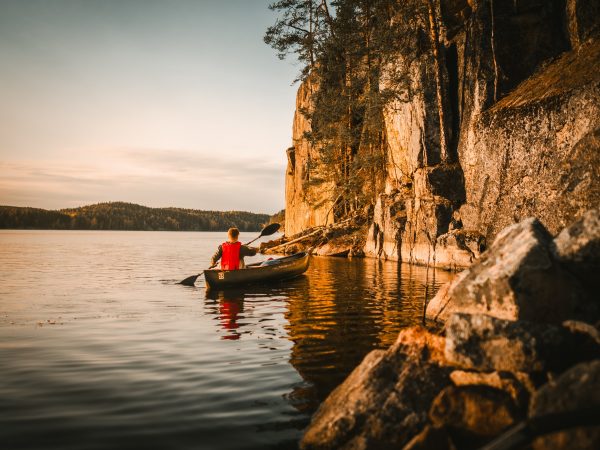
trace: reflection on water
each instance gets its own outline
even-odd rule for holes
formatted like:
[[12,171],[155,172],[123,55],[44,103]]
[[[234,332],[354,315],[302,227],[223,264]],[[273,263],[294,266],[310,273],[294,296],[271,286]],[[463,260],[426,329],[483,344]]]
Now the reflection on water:
[[231,340],[235,340],[239,339],[241,335],[237,330],[240,326],[238,322],[239,319],[244,319],[243,313],[244,301],[243,292],[214,292],[207,295],[207,305],[215,305],[209,301],[215,299],[218,303],[218,315],[221,327],[228,332],[221,337],[221,339]]
[[222,236],[217,233],[81,232],[0,232],[0,236],[0,440],[5,448],[99,448],[192,448],[227,449],[293,448],[317,405],[341,382],[371,349],[389,347],[402,327],[421,322],[425,297],[431,297],[437,288],[452,277],[446,272],[367,259],[313,258],[305,276],[279,284],[224,291],[205,291],[202,278],[193,289],[173,283],[205,266]]
[[290,339],[294,340],[291,356],[291,363],[311,386],[313,390],[301,400],[311,412],[349,373],[369,351],[378,348],[385,348],[392,344],[401,328],[422,322],[422,308],[425,297],[425,287],[429,284],[428,293],[434,292],[439,285],[449,279],[449,273],[430,271],[421,267],[402,266],[395,263],[370,260],[341,261],[334,264],[329,260],[315,259],[310,283],[305,283],[305,292],[302,297],[290,296],[291,301],[288,315]]
[[251,312],[244,312],[244,299],[254,302],[264,299],[285,299],[287,306],[284,316],[288,323],[280,337],[292,341],[290,362],[303,379],[286,397],[301,412],[312,413],[330,392],[344,379],[369,351],[388,347],[393,344],[399,331],[404,327],[422,323],[424,302],[436,292],[440,285],[451,279],[451,273],[420,267],[367,259],[352,260],[314,257],[306,276],[273,286],[258,286],[207,292],[206,303],[209,314],[217,315],[222,332],[221,339],[239,339],[243,334],[256,332],[257,326],[267,332],[273,330],[265,317],[256,323]]

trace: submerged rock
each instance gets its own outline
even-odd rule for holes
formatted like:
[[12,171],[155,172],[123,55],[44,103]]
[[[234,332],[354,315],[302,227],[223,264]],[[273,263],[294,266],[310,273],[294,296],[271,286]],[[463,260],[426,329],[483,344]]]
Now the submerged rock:
[[499,318],[512,320],[521,319],[539,322],[553,322],[558,323],[571,318],[584,318],[589,320],[590,305],[579,282],[556,261],[552,253],[553,244],[551,236],[537,219],[530,218],[507,228],[500,233],[492,245],[473,266],[463,272],[448,286],[440,290],[427,307],[426,314],[429,319],[445,321],[453,312],[474,313],[485,313]]
[[[552,413],[573,412],[583,408],[595,406],[600,408],[600,360],[596,360],[577,365],[540,389],[532,399],[529,413],[532,418]],[[535,450],[569,450],[573,449],[588,450],[594,450],[600,448],[600,426],[579,427],[553,433],[537,438],[532,445]]]
[[301,441],[301,449],[349,449],[402,447],[428,423],[427,415],[432,401],[440,389],[449,384],[450,368],[444,367],[444,339],[417,327],[402,331],[394,345],[386,351],[377,350],[370,353],[342,384],[332,392],[315,414]]

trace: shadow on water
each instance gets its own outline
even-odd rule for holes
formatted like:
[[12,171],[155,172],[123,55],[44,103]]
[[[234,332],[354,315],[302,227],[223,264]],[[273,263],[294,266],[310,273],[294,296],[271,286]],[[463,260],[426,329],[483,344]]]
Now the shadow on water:
[[245,312],[244,303],[272,299],[285,302],[285,338],[292,342],[289,362],[304,381],[295,384],[285,397],[292,406],[302,413],[312,414],[332,390],[339,385],[371,350],[384,349],[392,345],[402,328],[422,323],[424,303],[435,294],[439,286],[452,278],[452,273],[421,267],[368,259],[345,259],[313,257],[307,275],[278,284],[217,291],[209,290],[206,294],[207,305],[218,320],[214,322],[222,330],[221,339],[237,340],[254,325],[269,327],[268,322],[253,323]]

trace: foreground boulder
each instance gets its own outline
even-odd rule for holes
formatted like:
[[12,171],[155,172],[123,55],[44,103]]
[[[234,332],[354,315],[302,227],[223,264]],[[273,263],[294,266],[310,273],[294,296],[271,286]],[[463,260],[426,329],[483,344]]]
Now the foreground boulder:
[[433,402],[429,415],[431,422],[435,427],[448,429],[453,442],[460,448],[479,446],[522,419],[525,415],[525,411],[519,409],[509,394],[502,390],[486,386],[448,386],[440,392]]
[[409,442],[402,450],[429,450],[433,449],[440,450],[455,450],[455,447],[446,428],[442,427],[434,427],[428,424],[424,429]]
[[[441,289],[428,305],[426,311],[427,318],[445,322],[453,312],[473,313],[484,313],[503,319],[514,320],[521,319],[536,322],[550,322],[559,323],[568,319],[594,320],[597,316],[598,309],[596,304],[590,301],[577,279],[558,262],[553,254],[554,243],[549,233],[537,219],[530,218],[507,228],[500,233],[492,245],[473,266],[459,274],[455,280]],[[574,249],[572,254],[579,253]]]
[[432,402],[442,388],[450,384],[449,374],[452,369],[445,367],[444,348],[444,338],[431,334],[420,327],[403,330],[394,345],[386,351],[373,350],[339,387],[335,389],[316,412],[301,441],[301,449],[350,449],[403,447],[428,424],[428,413]]
[[566,327],[521,321],[508,321],[481,314],[471,315],[456,313],[446,322],[446,337],[445,356],[447,360],[457,366],[487,371],[532,372],[552,371],[561,372],[577,362],[600,357],[600,347],[594,338],[585,332],[580,332]]
[[510,372],[502,371],[484,372],[459,370],[455,370],[450,375],[451,380],[455,386],[485,386],[504,391],[511,397],[516,405],[521,408],[528,404],[530,396],[535,390],[535,386],[529,374],[522,372]]
[[[577,365],[572,368],[553,381],[541,388],[532,399],[529,412],[531,417],[536,417],[554,413],[574,412],[583,408],[596,407],[600,408],[600,359]],[[541,436],[534,441],[533,446],[534,450],[569,450],[573,449],[592,450],[600,448],[600,426],[578,427]]]
[[579,280],[588,291],[597,293],[600,292],[600,210],[591,210],[585,213],[583,217],[570,226],[564,229],[554,240],[554,254],[557,260]]

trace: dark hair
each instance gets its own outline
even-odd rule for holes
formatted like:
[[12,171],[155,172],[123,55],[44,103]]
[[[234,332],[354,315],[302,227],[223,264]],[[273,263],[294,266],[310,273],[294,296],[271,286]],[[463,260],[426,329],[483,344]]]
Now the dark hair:
[[228,232],[228,236],[234,239],[237,239],[239,235],[239,230],[235,227],[231,227],[233,228],[229,228]]

